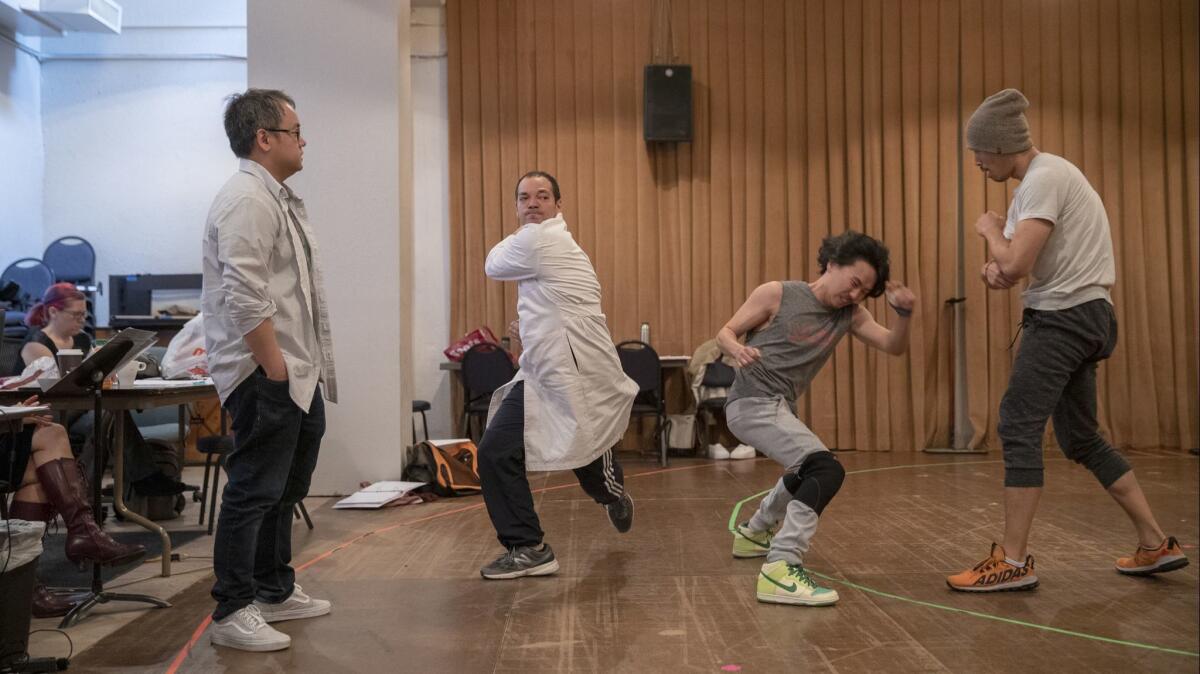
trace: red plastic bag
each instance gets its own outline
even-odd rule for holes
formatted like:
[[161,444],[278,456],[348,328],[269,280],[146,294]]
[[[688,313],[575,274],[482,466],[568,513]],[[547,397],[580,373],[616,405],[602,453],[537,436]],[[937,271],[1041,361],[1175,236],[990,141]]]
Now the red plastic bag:
[[461,361],[466,352],[471,348],[478,344],[489,343],[499,346],[499,342],[490,329],[486,325],[472,331],[453,343],[443,352],[447,359],[456,362]]

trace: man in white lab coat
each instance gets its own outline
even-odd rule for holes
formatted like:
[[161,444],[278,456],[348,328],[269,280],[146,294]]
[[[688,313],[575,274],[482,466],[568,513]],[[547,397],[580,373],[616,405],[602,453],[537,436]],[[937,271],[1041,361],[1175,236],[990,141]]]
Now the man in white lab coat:
[[505,579],[556,573],[559,565],[550,546],[545,544],[525,470],[573,470],[586,493],[605,508],[614,527],[624,534],[632,525],[634,505],[623,484],[623,473],[611,448],[625,432],[638,386],[624,375],[600,305],[601,289],[588,255],[575,242],[561,213],[561,193],[556,179],[548,173],[533,171],[517,181],[516,206],[520,228],[496,245],[488,255],[484,269],[491,279],[517,282],[520,339],[523,347],[518,375],[493,395],[487,427],[479,447],[479,469],[486,508],[506,553],[480,570],[485,579]]

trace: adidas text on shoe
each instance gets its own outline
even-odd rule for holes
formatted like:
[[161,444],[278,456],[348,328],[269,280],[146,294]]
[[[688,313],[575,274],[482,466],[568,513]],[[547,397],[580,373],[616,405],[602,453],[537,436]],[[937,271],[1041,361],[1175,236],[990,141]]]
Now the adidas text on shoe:
[[288,635],[280,632],[269,626],[255,604],[250,604],[218,621],[214,621],[210,627],[210,640],[213,645],[218,645],[245,651],[260,652],[283,650],[290,647],[291,639]]
[[757,582],[757,598],[759,602],[812,606],[832,605],[840,599],[836,590],[818,586],[801,565],[788,563],[780,560],[762,565]]
[[624,492],[618,501],[606,505],[605,508],[608,516],[613,526],[620,533],[625,533],[629,531],[632,525],[634,514],[634,504],[632,499],[628,492]]
[[987,592],[1029,590],[1036,588],[1039,582],[1035,572],[1034,558],[1027,555],[1024,567],[1017,567],[1005,561],[1005,553],[1002,547],[993,542],[990,556],[971,568],[947,578],[946,583],[952,590],[968,592]]
[[773,535],[770,531],[757,532],[750,529],[747,523],[738,524],[733,534],[733,542],[732,555],[736,558],[753,558],[766,556],[770,548]]
[[1119,558],[1115,564],[1116,571],[1126,575],[1144,576],[1176,570],[1186,567],[1189,562],[1174,536],[1166,538],[1157,548],[1149,549],[1139,546],[1132,556]]
[[322,616],[331,613],[331,603],[327,600],[313,598],[304,593],[298,584],[294,584],[292,594],[283,602],[272,604],[255,599],[254,604],[259,610],[264,619],[269,623]]
[[543,544],[540,549],[522,546],[511,549],[489,564],[480,569],[480,573],[483,578],[495,580],[502,579],[513,579],[525,576],[536,576],[549,575],[558,571],[559,567],[558,563],[551,548],[548,544]]

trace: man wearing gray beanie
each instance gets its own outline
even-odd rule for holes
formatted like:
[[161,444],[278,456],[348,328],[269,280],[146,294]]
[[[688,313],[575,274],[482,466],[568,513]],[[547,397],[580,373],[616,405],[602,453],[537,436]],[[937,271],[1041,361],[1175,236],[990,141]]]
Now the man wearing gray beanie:
[[1100,434],[1096,414],[1096,371],[1098,362],[1111,356],[1118,339],[1110,290],[1115,281],[1115,267],[1108,220],[1101,199],[1078,168],[1063,158],[1038,150],[1032,143],[1025,114],[1030,102],[1017,89],[1006,89],[986,98],[967,122],[966,142],[983,174],[997,182],[1018,180],[1006,218],[990,211],[980,216],[974,228],[986,241],[990,257],[980,272],[988,288],[1004,291],[1028,277],[1024,292],[1023,337],[1000,408],[999,431],[1005,466],[1005,529],[1002,546],[994,543],[988,559],[946,579],[953,590],[980,592],[1033,589],[1038,584],[1033,557],[1027,550],[1029,534],[1043,486],[1042,439],[1048,419],[1053,418],[1056,438],[1067,457],[1089,469],[1131,520],[1139,540],[1135,554],[1116,560],[1115,569],[1125,575],[1147,575],[1183,568],[1188,562],[1175,538],[1164,535],[1128,463]]

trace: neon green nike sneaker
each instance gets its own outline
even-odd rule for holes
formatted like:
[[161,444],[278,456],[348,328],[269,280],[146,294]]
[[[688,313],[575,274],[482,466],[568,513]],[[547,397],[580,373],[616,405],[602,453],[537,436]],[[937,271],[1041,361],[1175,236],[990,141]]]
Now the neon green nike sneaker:
[[757,599],[761,602],[815,606],[832,605],[840,599],[836,590],[818,586],[801,565],[788,563],[781,560],[764,564],[760,572],[757,583]]
[[766,556],[770,548],[773,535],[771,531],[756,532],[749,528],[748,521],[737,525],[733,537],[732,555],[736,558],[752,558]]

